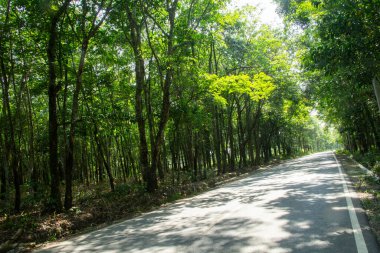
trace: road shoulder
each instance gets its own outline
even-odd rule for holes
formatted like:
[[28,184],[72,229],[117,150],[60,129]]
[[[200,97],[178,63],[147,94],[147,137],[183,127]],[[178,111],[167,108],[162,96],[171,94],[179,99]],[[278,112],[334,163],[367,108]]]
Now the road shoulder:
[[336,155],[343,168],[344,172],[349,180],[348,182],[350,190],[355,192],[356,197],[352,198],[365,239],[369,252],[379,252],[380,226],[380,184],[372,177],[366,174],[355,161],[344,155]]

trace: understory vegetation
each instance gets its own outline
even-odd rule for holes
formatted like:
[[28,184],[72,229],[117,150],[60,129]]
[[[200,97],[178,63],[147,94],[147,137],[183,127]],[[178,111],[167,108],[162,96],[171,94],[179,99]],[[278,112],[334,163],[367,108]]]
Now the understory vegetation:
[[379,178],[380,176],[380,151],[373,149],[375,150],[371,150],[366,153],[363,153],[357,152],[352,155],[355,160],[362,164],[367,168],[374,172]]

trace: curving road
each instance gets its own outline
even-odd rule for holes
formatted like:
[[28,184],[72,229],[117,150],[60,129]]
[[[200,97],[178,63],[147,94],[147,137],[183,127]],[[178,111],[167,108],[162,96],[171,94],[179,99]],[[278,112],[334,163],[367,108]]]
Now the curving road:
[[262,171],[244,179],[233,182],[190,199],[184,200],[139,217],[61,242],[53,244],[37,252],[126,252],[131,253],[176,252],[193,253],[208,252],[266,252],[277,253],[300,252],[340,252],[344,253],[359,252],[380,252],[373,236],[369,230],[365,216],[358,206],[358,202],[344,178],[339,165],[330,151],[293,160],[268,170]]

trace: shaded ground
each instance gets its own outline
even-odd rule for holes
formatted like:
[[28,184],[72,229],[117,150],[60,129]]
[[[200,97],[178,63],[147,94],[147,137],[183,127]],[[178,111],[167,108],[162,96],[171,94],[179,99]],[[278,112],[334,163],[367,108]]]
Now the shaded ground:
[[[75,206],[71,211],[58,214],[43,214],[42,210],[43,206],[42,202],[27,200],[23,202],[23,212],[18,215],[12,215],[0,214],[0,253],[7,252],[8,249],[16,247],[19,251],[27,251],[42,243],[68,237],[74,234],[81,233],[94,230],[116,222],[122,219],[126,219],[138,216],[145,212],[159,208],[161,206],[179,199],[188,197],[213,188],[223,183],[240,178],[246,177],[249,173],[238,175],[234,173],[225,173],[227,174],[203,181],[194,183],[190,183],[179,186],[162,185],[159,191],[154,194],[147,194],[141,186],[126,185],[120,184],[116,185],[115,192],[109,192],[108,185],[84,186],[75,190],[81,196],[76,196]],[[9,245],[6,245],[6,251],[2,246],[13,237],[17,234],[20,229],[22,229],[21,235]],[[4,203],[0,203],[0,209],[4,207]]]
[[[287,162],[276,167],[189,199],[181,201],[142,216],[52,245],[40,252],[190,252],[315,252],[357,252],[350,219],[347,209],[346,196],[343,191],[342,182],[337,165],[331,153],[322,153]],[[369,252],[379,252],[378,247],[365,223],[362,228]],[[366,219],[362,213],[358,213],[359,222]],[[354,199],[354,203],[359,201]]]
[[[86,189],[87,193],[80,197],[76,207],[70,212],[54,215],[41,215],[38,205],[33,212],[26,212],[17,216],[0,216],[0,244],[15,235],[20,227],[24,229],[22,235],[16,242],[19,250],[35,248],[36,243],[56,240],[80,232],[90,231],[101,228],[118,220],[137,216],[144,212],[157,208],[168,202],[207,190],[223,182],[236,179],[235,174],[228,174],[213,180],[186,185],[178,188],[165,187],[156,195],[145,194],[139,189],[118,186],[115,193],[104,192],[104,187]],[[366,209],[373,230],[379,237],[380,229],[379,184],[368,177],[364,177],[360,168],[351,160],[343,156],[338,156],[350,178],[360,194],[358,194]],[[209,199],[204,199],[200,208],[210,205],[222,206],[219,202],[237,200],[248,203],[260,203],[260,196],[247,194],[243,200],[228,192],[218,196],[213,196],[217,204]],[[306,211],[315,208],[319,209],[323,207],[316,203],[316,199],[309,201],[303,200],[304,194],[309,187],[302,186],[301,188],[287,194],[297,202],[305,204]],[[223,221],[223,224],[232,227],[243,227],[250,223],[243,214],[242,217]],[[260,171],[258,177],[269,176],[268,178],[284,176],[281,164],[279,171],[268,171],[269,174],[261,175]],[[262,233],[266,232],[263,221],[257,221],[246,228],[259,229]],[[298,210],[288,209],[287,215],[293,214],[297,218],[302,212]],[[284,192],[284,185],[271,185],[263,191],[280,188]],[[222,221],[213,223],[210,231],[214,231]],[[196,242],[198,237],[191,239],[187,237],[179,240]],[[203,240],[214,242],[213,236],[205,236]],[[297,226],[310,226],[301,219]],[[247,238],[240,240],[239,244],[244,244],[251,239]],[[260,212],[259,209],[252,210],[247,207],[247,212]],[[275,208],[278,203],[273,202],[268,208]],[[296,164],[296,167],[303,168],[308,165]],[[299,233],[303,230],[296,229],[290,233]],[[221,243],[216,249],[227,246]],[[130,227],[138,230],[139,226]],[[227,242],[228,236],[226,236],[226,245],[231,244]],[[321,216],[311,212],[310,215]],[[181,236],[176,235],[171,240]],[[249,175],[244,173],[243,178]],[[301,236],[298,240],[304,239]],[[217,229],[215,232],[221,233]],[[194,245],[197,247],[202,245]]]

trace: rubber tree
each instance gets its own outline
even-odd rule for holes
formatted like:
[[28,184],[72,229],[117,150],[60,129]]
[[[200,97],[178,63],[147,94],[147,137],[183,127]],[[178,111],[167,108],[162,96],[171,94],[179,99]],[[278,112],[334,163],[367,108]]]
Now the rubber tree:
[[[64,207],[68,211],[72,206],[73,202],[72,197],[72,174],[74,163],[75,131],[78,119],[79,101],[79,97],[83,84],[83,76],[86,60],[86,58],[91,39],[95,36],[111,10],[112,6],[112,0],[108,2],[104,0],[99,3],[86,0],[82,0],[80,8],[81,10],[81,14],[78,18],[80,22],[79,31],[73,31],[80,39],[80,55],[75,77],[75,84],[72,101],[70,123],[69,138],[65,166],[65,179],[66,187]],[[76,24],[71,24],[73,28]],[[90,18],[88,22],[88,16],[92,17]]]
[[58,24],[66,11],[71,1],[72,0],[66,0],[59,6],[58,10],[52,9],[49,13],[49,21],[47,53],[49,72],[48,90],[49,102],[49,165],[51,178],[50,187],[50,198],[47,209],[52,212],[62,210],[62,206],[60,186],[60,179],[58,167],[58,132],[57,109],[57,93],[59,89],[56,80],[57,77],[56,72],[56,53],[57,55],[56,47],[58,38],[57,35],[57,30]]

